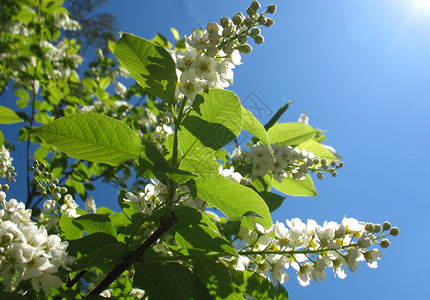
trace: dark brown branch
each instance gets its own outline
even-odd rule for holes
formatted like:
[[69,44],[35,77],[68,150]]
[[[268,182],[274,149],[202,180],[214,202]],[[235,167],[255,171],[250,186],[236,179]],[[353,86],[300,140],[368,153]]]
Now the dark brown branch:
[[177,220],[177,218],[172,214],[169,218],[163,217],[160,222],[160,224],[156,231],[150,236],[132,253],[120,264],[115,267],[105,278],[89,295],[98,295],[110,286],[121,274],[132,266],[136,262],[141,260],[141,257],[145,251],[161,237],[165,233],[174,225]]

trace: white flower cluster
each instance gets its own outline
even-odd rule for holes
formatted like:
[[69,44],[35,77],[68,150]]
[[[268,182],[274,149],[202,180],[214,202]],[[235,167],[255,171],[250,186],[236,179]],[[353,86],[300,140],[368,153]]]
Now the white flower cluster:
[[197,30],[185,38],[186,47],[185,51],[178,50],[173,56],[176,63],[179,81],[177,89],[177,97],[180,98],[184,95],[191,100],[201,91],[208,88],[225,88],[229,86],[233,83],[233,73],[232,69],[237,65],[241,64],[241,58],[240,53],[251,53],[252,47],[247,42],[248,36],[252,37],[256,44],[262,44],[264,41],[261,31],[257,26],[263,25],[269,27],[275,22],[264,15],[270,13],[275,13],[276,9],[276,5],[269,5],[267,11],[260,15],[257,12],[261,5],[255,0],[247,10],[248,16],[246,19],[242,13],[238,13],[231,19],[227,17],[222,17],[219,24],[213,22],[209,23],[204,31]]
[[[143,298],[145,295],[145,291],[141,289],[133,288],[132,289],[129,294],[129,296],[133,297],[133,299],[143,299]],[[100,296],[106,298],[110,298],[112,297],[113,289],[107,289],[100,293]],[[148,300],[148,297],[147,298]]]
[[62,242],[60,237],[54,234],[48,235],[46,228],[42,225],[38,227],[30,218],[31,214],[31,209],[25,209],[25,204],[14,199],[6,201],[6,194],[0,191],[0,200],[3,208],[0,212],[0,276],[4,279],[3,284],[7,285],[8,290],[13,291],[21,281],[30,280],[33,288],[38,293],[41,286],[45,293],[50,294],[50,288],[60,288],[63,282],[58,275],[60,267],[67,270],[71,270],[66,266],[73,262],[73,258],[69,257],[66,251],[69,243],[65,241]]
[[127,202],[135,203],[137,209],[143,213],[147,215],[151,215],[154,208],[160,203],[165,202],[167,194],[167,187],[156,179],[151,179],[151,183],[146,185],[144,191],[136,195],[130,192],[126,192],[125,197],[122,201]]
[[2,147],[0,154],[0,177],[7,177],[9,181],[10,180],[13,180],[15,168],[12,165],[13,158],[10,156],[10,152],[3,144]]
[[223,166],[219,166],[219,174],[223,177],[227,178],[233,181],[234,182],[244,185],[249,185],[251,184],[251,180],[247,178],[244,178],[239,172],[235,172],[234,167],[232,166],[228,169],[223,169]]
[[341,224],[326,221],[321,227],[313,220],[308,220],[306,224],[299,219],[286,220],[286,224],[278,222],[266,231],[260,224],[255,224],[256,232],[242,226],[237,237],[247,244],[238,254],[242,255],[235,261],[237,270],[252,269],[269,278],[269,272],[274,283],[285,283],[289,278],[286,269],[290,266],[296,270],[298,282],[303,286],[309,285],[310,280],[324,280],[326,275],[325,269],[332,267],[335,275],[342,279],[346,277],[345,266],[353,272],[358,269],[358,261],[365,261],[370,268],[377,268],[377,260],[382,259],[382,252],[378,249],[369,249],[372,245],[378,244],[383,248],[389,247],[389,242],[385,237],[389,235],[395,236],[399,234],[399,230],[386,222],[382,225],[360,222],[355,219],[344,217]]
[[80,23],[75,20],[70,19],[68,15],[65,13],[63,13],[59,14],[55,13],[54,18],[54,22],[55,26],[61,29],[72,31],[80,30],[81,28]]
[[80,55],[76,54],[70,54],[68,53],[70,45],[66,40],[62,40],[55,45],[47,41],[41,41],[40,44],[41,48],[45,51],[43,58],[51,63],[53,67],[52,74],[52,78],[69,78],[72,73],[74,77],[79,78],[79,76],[75,70],[76,67],[82,64],[83,59]]
[[94,198],[91,196],[89,196],[86,200],[84,204],[85,206],[85,210],[90,213],[96,213],[97,211],[96,204]]
[[176,62],[179,81],[177,92],[178,98],[185,94],[191,101],[200,92],[208,88],[225,88],[233,83],[233,73],[232,69],[237,65],[241,64],[241,59],[239,51],[231,49],[228,54],[222,50],[217,50],[222,37],[222,27],[215,23],[209,23],[207,27],[208,29],[203,32],[195,31],[185,39],[187,48],[184,52],[180,50],[176,52],[174,58]]
[[343,163],[337,163],[334,161],[329,164],[326,158],[321,159],[311,152],[301,149],[276,143],[271,145],[273,152],[273,156],[265,145],[257,143],[249,151],[243,150],[239,147],[235,148],[232,154],[232,162],[243,168],[249,169],[251,180],[255,180],[257,177],[269,174],[276,180],[280,182],[287,177],[298,180],[305,180],[308,171],[316,172],[319,179],[323,178],[323,171],[329,172],[335,177],[337,174],[335,170],[343,166]]

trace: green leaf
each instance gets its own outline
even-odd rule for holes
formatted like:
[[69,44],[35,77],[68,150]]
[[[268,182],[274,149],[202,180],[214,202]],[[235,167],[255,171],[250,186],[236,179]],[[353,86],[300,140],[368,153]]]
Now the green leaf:
[[223,161],[224,163],[228,163],[230,158],[229,154],[228,153],[225,149],[221,148],[222,149],[218,149],[215,154],[217,159]]
[[244,293],[251,296],[255,299],[267,299],[288,300],[288,293],[282,285],[275,286],[266,278],[254,272],[246,270],[242,271],[231,270],[234,280],[235,285]]
[[23,122],[21,118],[19,118],[15,112],[9,108],[4,106],[0,106],[0,124],[12,124],[16,123]]
[[60,226],[62,233],[67,240],[71,240],[78,239],[80,238],[83,232],[83,230],[79,227],[72,223],[75,218],[68,217],[67,215],[62,215],[60,221]]
[[242,106],[241,108],[242,110],[242,115],[243,121],[242,128],[252,134],[268,147],[270,150],[270,146],[269,137],[264,127],[253,114],[249,110]]
[[4,143],[4,136],[1,130],[0,131],[0,148]]
[[87,269],[96,266],[107,268],[109,268],[122,261],[131,253],[131,250],[126,248],[122,243],[117,242],[115,243],[105,244],[98,248],[85,254],[85,255],[81,257],[71,266],[72,270],[76,270]]
[[268,207],[270,212],[272,212],[281,206],[285,198],[285,197],[282,196],[278,194],[266,191],[263,191],[258,193],[263,199],[266,203]]
[[321,158],[325,158],[330,161],[333,160],[337,161],[341,159],[337,157],[331,153],[328,149],[318,142],[312,139],[311,139],[297,146],[298,149],[305,149],[306,151],[314,153],[315,155],[320,157]]
[[118,59],[122,66],[126,68],[133,77],[143,88],[147,89],[152,94],[168,103],[173,104],[175,100],[175,92],[177,79],[176,75],[175,64],[169,53],[162,47],[152,42],[128,33],[123,33],[116,44],[114,54]]
[[178,31],[176,29],[171,27],[170,30],[174,37],[177,42],[180,38]]
[[280,183],[275,180],[272,181],[272,187],[281,192],[288,195],[299,196],[314,196],[318,195],[315,189],[312,179],[308,173],[304,180],[299,180],[288,178],[286,178]]
[[177,183],[178,185],[183,183],[196,176],[196,175],[188,171],[178,169],[170,165],[158,149],[153,143],[146,143],[144,146],[144,151],[139,158],[135,163],[135,169],[138,174],[143,177],[148,178],[156,177],[162,181],[167,173],[169,178]]
[[77,257],[78,253],[85,254],[89,253],[103,247],[107,245],[118,243],[116,239],[112,235],[100,232],[95,234],[87,235],[81,238],[72,240],[69,241],[69,245],[67,249],[71,256]]
[[176,230],[176,235],[180,235],[180,240],[177,240],[179,246],[185,248],[191,248],[195,250],[215,251],[221,253],[225,253],[231,255],[238,256],[237,252],[226,239],[222,237],[214,223],[204,214],[195,208],[186,207],[182,206],[173,210],[177,218],[183,222],[176,225],[172,230]]
[[300,123],[277,123],[267,131],[271,143],[278,143],[286,145],[291,145],[293,146],[298,145],[308,140],[313,138],[313,137],[317,132],[317,130],[308,125]]
[[[222,211],[229,218],[240,217],[251,211],[256,213],[264,219],[259,219],[259,222],[268,227],[272,225],[269,209],[264,201],[256,192],[249,188],[236,183],[226,178],[219,176],[211,178],[199,178],[195,179],[197,194],[198,197],[203,199],[216,208]],[[248,219],[247,223],[252,226],[252,223]]]
[[117,235],[115,228],[113,226],[109,217],[105,215],[95,214],[86,214],[88,215],[81,216],[73,220],[73,224],[77,226],[81,229],[85,231],[89,234],[100,232],[106,233],[115,236]]
[[217,150],[233,140],[240,132],[242,128],[242,112],[239,98],[231,91],[220,89],[209,89],[198,94],[193,103],[193,109],[184,120],[181,125],[186,128],[185,132],[190,132],[194,137],[191,145],[187,148],[180,148],[186,154],[200,143],[204,146],[212,149]]
[[142,148],[140,139],[135,132],[122,122],[104,115],[93,113],[81,113],[63,117],[53,121],[53,122],[37,128],[31,132],[41,138],[58,149],[75,158],[81,159],[113,165],[117,165],[122,162],[129,159],[135,159],[140,155]]
[[207,288],[212,296],[216,296],[216,299],[243,299],[242,293],[237,293],[237,289],[233,284],[233,278],[229,268],[224,264],[217,261],[210,260],[206,259],[200,259],[195,261],[193,271],[199,279],[203,285]]
[[193,103],[193,109],[181,124],[181,128],[178,134],[179,155],[182,169],[205,176],[218,174],[218,165],[216,162],[215,151],[221,148],[232,140],[240,133],[242,126],[242,118],[241,107],[239,99],[234,93],[226,90],[216,89],[210,89],[197,95]]
[[134,285],[139,288],[145,290],[145,294],[151,299],[169,300],[173,299],[178,300],[201,299],[211,299],[210,295],[200,282],[196,275],[193,274],[187,267],[182,264],[174,262],[163,263],[157,262],[145,261],[145,263],[139,263],[135,265],[136,269],[134,277]]
[[20,99],[27,101],[31,100],[30,99],[29,93],[25,90],[24,89],[20,89],[15,91],[15,95]]
[[167,38],[159,33],[156,34],[156,35],[151,41],[157,44],[166,49],[168,49],[172,47],[172,45],[167,39]]

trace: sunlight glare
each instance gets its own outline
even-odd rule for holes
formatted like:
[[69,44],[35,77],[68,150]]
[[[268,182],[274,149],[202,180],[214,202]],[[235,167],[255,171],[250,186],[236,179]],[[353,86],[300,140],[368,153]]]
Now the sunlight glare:
[[430,0],[415,0],[413,3],[413,11],[414,15],[426,16],[430,17]]

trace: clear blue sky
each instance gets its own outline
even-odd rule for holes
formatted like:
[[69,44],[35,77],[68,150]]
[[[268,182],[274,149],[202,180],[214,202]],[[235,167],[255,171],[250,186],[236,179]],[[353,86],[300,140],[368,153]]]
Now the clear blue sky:
[[[304,110],[310,115],[310,125],[327,130],[327,144],[334,146],[344,156],[345,166],[335,179],[329,178],[316,182],[319,198],[288,197],[273,219],[294,218],[340,221],[344,215],[375,223],[387,220],[401,229],[401,235],[391,239],[392,244],[384,253],[378,269],[372,270],[363,263],[355,274],[348,273],[346,280],[337,279],[329,272],[325,282],[313,282],[307,287],[301,287],[293,275],[286,285],[292,299],[427,299],[430,290],[428,270],[430,264],[423,252],[430,246],[426,232],[430,226],[428,192],[428,155],[430,147],[430,0],[386,0],[370,1],[348,0],[291,0],[279,2],[274,27],[263,29],[265,44],[254,48],[253,54],[243,57],[244,64],[235,69],[235,84],[230,87],[243,101],[252,91],[273,111],[289,100],[297,98],[294,104],[280,121],[295,121]],[[189,34],[194,27],[205,27],[209,21],[218,21],[223,16],[232,16],[238,11],[244,11],[251,1],[200,1],[194,0],[122,1],[110,0],[104,8],[117,15],[121,30],[151,39],[157,31],[172,39],[168,28],[175,27],[182,34]],[[262,114],[262,122],[267,121],[271,116]],[[272,2],[260,1],[263,6]]]
[[[277,2],[260,1],[262,5],[278,4],[278,11],[274,18],[276,22],[272,28],[263,28],[264,44],[254,47],[253,53],[242,57],[243,64],[235,69],[235,83],[230,88],[243,100],[253,92],[266,106],[267,110],[260,115],[264,124],[278,108],[295,97],[296,101],[280,121],[296,121],[302,112],[307,111],[312,126],[327,130],[327,144],[336,148],[344,158],[345,165],[337,177],[315,182],[319,197],[288,197],[272,219],[283,221],[295,217],[316,219],[320,224],[325,220],[341,221],[344,215],[379,224],[387,220],[400,228],[401,235],[391,239],[391,246],[383,251],[384,255],[377,270],[372,270],[362,263],[355,275],[350,272],[345,280],[337,279],[329,271],[325,282],[313,282],[307,287],[300,287],[292,271],[287,286],[291,299],[428,299],[430,292],[428,271],[430,263],[426,256],[430,243],[426,232],[430,226],[430,205],[428,199],[428,169],[430,141],[430,0],[380,0],[376,1],[348,0],[286,0]],[[156,1],[129,0],[125,1],[109,0],[102,10],[116,14],[122,32],[128,32],[150,39],[158,32],[173,40],[168,28],[175,27],[181,35],[188,34],[196,27],[205,27],[208,22],[217,21],[223,16],[232,16],[238,11],[244,11],[251,1],[160,0]],[[94,195],[98,205],[112,206],[118,194],[112,193]],[[10,197],[20,198],[19,183],[24,184],[24,170],[20,169],[16,186],[11,185]],[[16,164],[25,154],[20,150],[14,154]],[[14,127],[9,127],[9,135],[13,136]]]

